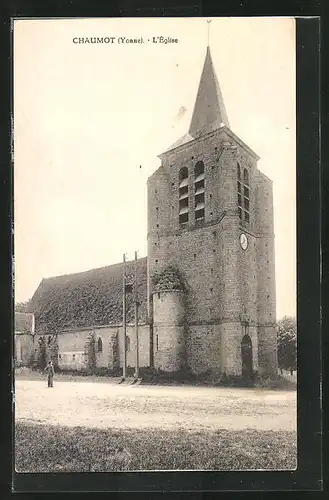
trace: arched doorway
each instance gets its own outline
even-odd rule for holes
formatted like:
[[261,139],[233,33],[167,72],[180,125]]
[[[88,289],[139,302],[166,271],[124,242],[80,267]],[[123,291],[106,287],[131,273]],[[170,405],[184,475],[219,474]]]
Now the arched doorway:
[[250,380],[252,376],[253,371],[252,352],[252,342],[250,336],[246,334],[243,338],[241,343],[241,347],[242,369],[242,375],[243,379],[248,380]]

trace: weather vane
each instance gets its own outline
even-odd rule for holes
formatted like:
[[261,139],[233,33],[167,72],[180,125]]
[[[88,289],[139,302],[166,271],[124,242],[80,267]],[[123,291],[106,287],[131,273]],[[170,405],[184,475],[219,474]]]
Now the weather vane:
[[210,30],[210,26],[209,26],[211,22],[211,20],[207,20],[207,45],[209,46]]

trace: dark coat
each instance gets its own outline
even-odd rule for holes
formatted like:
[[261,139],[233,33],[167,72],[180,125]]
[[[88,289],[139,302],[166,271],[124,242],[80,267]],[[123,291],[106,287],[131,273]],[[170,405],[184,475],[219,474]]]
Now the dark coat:
[[45,369],[46,373],[47,371],[48,377],[53,377],[54,375],[54,368],[52,364],[48,364]]

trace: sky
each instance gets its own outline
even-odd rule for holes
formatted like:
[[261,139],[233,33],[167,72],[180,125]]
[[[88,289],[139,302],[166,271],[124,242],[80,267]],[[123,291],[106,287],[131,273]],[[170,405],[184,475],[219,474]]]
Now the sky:
[[[77,272],[121,262],[123,253],[131,260],[136,249],[139,256],[146,256],[147,217],[146,180],[161,164],[157,156],[188,131],[207,46],[208,24],[205,18],[94,19],[16,20],[14,26],[14,227],[15,301],[25,301],[33,295],[42,278]],[[209,42],[213,60],[232,130],[260,156],[258,168],[273,180],[274,200],[277,303],[277,317],[296,314],[296,232],[295,21],[289,18],[213,18],[209,26]],[[73,37],[116,37],[114,44],[73,44]],[[143,44],[118,43],[118,37],[143,38]],[[178,43],[153,43],[153,37],[178,38]]]

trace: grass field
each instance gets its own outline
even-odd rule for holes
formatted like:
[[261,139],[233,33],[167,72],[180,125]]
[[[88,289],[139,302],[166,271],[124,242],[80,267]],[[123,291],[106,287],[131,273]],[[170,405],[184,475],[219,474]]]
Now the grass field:
[[294,469],[296,465],[296,393],[292,391],[273,391],[261,389],[245,389],[210,387],[123,386],[114,381],[101,382],[96,379],[57,377],[54,388],[47,389],[45,380],[16,380],[15,395],[15,415],[16,421],[15,440],[16,470],[21,472],[82,471],[181,469],[211,469],[224,470],[267,469]]
[[17,422],[16,430],[16,470],[20,472],[103,472],[118,471],[200,469],[213,470],[235,470],[266,469],[275,470],[294,469],[296,465],[296,446],[295,433],[291,431],[266,431],[246,430],[242,431],[222,430],[188,431],[184,430],[136,429],[107,430],[91,428],[50,426]]

